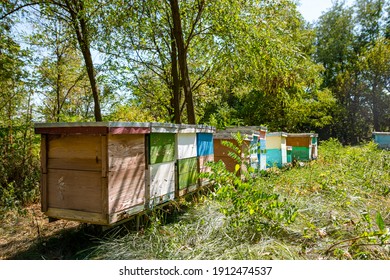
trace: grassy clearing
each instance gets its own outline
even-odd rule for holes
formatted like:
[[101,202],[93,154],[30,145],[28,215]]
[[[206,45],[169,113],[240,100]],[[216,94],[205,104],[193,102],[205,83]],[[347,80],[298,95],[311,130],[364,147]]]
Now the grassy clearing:
[[[172,211],[159,210],[149,215],[146,223],[140,231],[134,231],[132,224],[124,224],[102,234],[95,233],[92,228],[75,223],[63,221],[47,224],[37,208],[33,216],[12,217],[12,224],[4,222],[0,228],[2,239],[1,247],[4,253],[1,258],[22,259],[192,259],[276,259],[287,260],[310,259],[390,259],[390,252],[388,228],[390,224],[390,152],[379,150],[371,143],[357,147],[343,147],[336,141],[332,140],[320,144],[320,158],[303,166],[291,167],[284,170],[272,170],[262,177],[257,178],[250,184],[235,182],[236,188],[224,188],[184,201]],[[292,206],[296,209],[296,216],[293,222],[278,218],[282,212]],[[270,200],[254,200],[252,197],[263,193],[277,195]],[[257,201],[263,207],[268,207],[269,211],[265,213],[255,207]]]
[[281,201],[286,201],[298,209],[295,221],[289,224],[264,222],[262,227],[249,221],[256,219],[251,212],[244,218],[248,221],[240,225],[233,223],[234,215],[224,215],[221,210],[229,209],[230,200],[222,201],[215,200],[212,195],[203,197],[198,203],[190,206],[187,211],[174,215],[174,219],[165,224],[157,214],[151,219],[152,223],[143,231],[136,233],[120,228],[100,240],[98,245],[85,252],[86,258],[95,259],[272,259],[390,259],[390,251],[388,229],[390,222],[390,152],[378,150],[372,142],[359,147],[342,147],[337,141],[331,140],[320,145],[320,158],[301,167],[296,167],[281,171],[273,171],[266,176],[257,179],[252,187],[278,194]]

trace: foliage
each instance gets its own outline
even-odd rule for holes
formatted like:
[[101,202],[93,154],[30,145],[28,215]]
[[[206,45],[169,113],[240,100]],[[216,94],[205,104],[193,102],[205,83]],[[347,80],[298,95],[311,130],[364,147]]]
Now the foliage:
[[331,8],[321,16],[316,26],[316,45],[315,60],[323,65],[325,69],[322,87],[327,87],[334,93],[338,106],[332,112],[333,122],[321,132],[326,138],[335,137],[339,139],[345,144],[357,144],[370,138],[372,131],[388,131],[389,105],[388,87],[389,81],[388,42],[386,36],[387,24],[385,20],[386,16],[386,1],[380,0],[356,0],[352,7],[347,8],[344,1],[336,1]]
[[212,196],[220,203],[222,212],[227,218],[233,227],[246,228],[254,233],[259,232],[268,227],[277,227],[283,224],[287,224],[291,223],[295,220],[297,213],[296,207],[288,202],[286,198],[283,199],[280,195],[272,191],[272,186],[265,181],[260,180],[256,180],[255,171],[250,165],[248,158],[250,147],[245,143],[243,134],[231,134],[236,144],[229,141],[222,141],[223,145],[229,148],[228,154],[236,163],[235,172],[228,171],[222,161],[207,164],[211,167],[211,173],[203,175],[211,180],[215,188]]

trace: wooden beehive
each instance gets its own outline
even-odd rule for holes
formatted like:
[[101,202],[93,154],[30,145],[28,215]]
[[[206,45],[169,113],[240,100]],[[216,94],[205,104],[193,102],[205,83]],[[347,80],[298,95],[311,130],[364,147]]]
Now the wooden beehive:
[[292,160],[301,161],[308,161],[312,159],[312,139],[314,135],[313,133],[289,133],[287,136],[287,145],[292,147]]
[[150,128],[150,133],[148,136],[148,156],[147,179],[147,188],[149,191],[149,207],[152,208],[156,206],[175,199],[176,181],[176,172],[175,165],[177,157],[176,154],[176,135],[178,131],[178,125],[158,123],[151,123]]
[[145,172],[146,166],[145,137],[150,131],[149,125],[145,123],[71,123],[35,124],[35,132],[41,135],[41,198],[42,210],[50,218],[75,220],[83,222],[104,225],[110,225],[144,210],[147,197],[145,190]]
[[[256,139],[260,138],[252,128],[240,127],[235,127],[233,128],[229,128],[222,130],[216,132],[214,138],[214,157],[215,161],[221,160],[225,165],[227,169],[231,172],[235,172],[237,161],[229,155],[229,152],[233,152],[233,150],[224,145],[222,141],[227,141],[231,143],[235,146],[239,146],[237,142],[232,135],[238,132],[241,134],[244,140],[241,148],[242,154],[237,156],[243,157],[242,158],[251,165],[253,165],[257,166],[258,161],[256,148],[253,149],[253,135]],[[241,167],[241,169],[246,170],[244,163]]]
[[390,132],[373,132],[372,135],[374,142],[379,145],[378,146],[379,148],[384,149],[390,150]]
[[190,125],[180,124],[177,135],[177,195],[182,196],[187,193],[196,190],[198,186],[198,182],[197,149],[197,142],[196,125]]
[[[215,131],[214,127],[202,125],[198,125],[196,130],[197,142],[197,160],[198,170],[197,168],[199,174],[203,173],[207,173],[211,171],[211,168],[206,165],[209,162],[214,162],[214,145],[213,140]],[[198,187],[204,186],[210,183],[207,178],[199,178],[198,183]]]
[[280,167],[284,166],[287,162],[287,150],[286,143],[287,133],[283,132],[269,132],[266,136],[267,140],[266,141],[266,146],[267,154],[266,158],[267,162],[267,168],[273,167],[276,166],[280,168]]

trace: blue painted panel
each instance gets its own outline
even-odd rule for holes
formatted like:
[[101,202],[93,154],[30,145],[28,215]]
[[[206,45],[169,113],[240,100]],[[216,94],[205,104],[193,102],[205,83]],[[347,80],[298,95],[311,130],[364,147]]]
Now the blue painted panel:
[[210,155],[214,154],[213,135],[212,133],[198,133],[197,136],[197,156],[203,156]]
[[268,149],[267,152],[267,156],[266,160],[267,164],[267,168],[274,167],[275,165],[280,168],[281,166],[282,168],[282,151],[279,149]]
[[261,150],[265,150],[266,148],[266,140],[265,139],[261,139],[260,142],[260,148]]
[[390,135],[384,134],[386,135],[380,135],[376,134],[375,136],[374,134],[374,141],[378,144],[380,148],[386,149],[390,149]]

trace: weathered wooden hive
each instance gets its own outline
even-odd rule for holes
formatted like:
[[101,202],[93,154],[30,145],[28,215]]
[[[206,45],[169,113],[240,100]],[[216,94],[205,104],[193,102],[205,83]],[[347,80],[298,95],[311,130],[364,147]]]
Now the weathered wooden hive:
[[[214,149],[215,151],[214,158],[216,162],[220,160],[224,163],[227,169],[232,172],[235,172],[236,165],[237,163],[235,159],[229,156],[229,152],[233,152],[228,146],[223,145],[223,141],[227,141],[232,143],[233,145],[238,146],[238,142],[234,139],[233,134],[239,133],[243,136],[244,141],[241,148],[242,154],[237,156],[246,157],[245,153],[250,155],[245,159],[253,167],[258,168],[259,164],[256,146],[257,148],[257,142],[254,146],[254,142],[259,140],[259,136],[258,132],[251,127],[250,128],[244,127],[231,127],[224,130],[220,130],[215,133],[214,138]],[[245,166],[241,166],[241,168],[245,168]]]
[[287,133],[283,132],[268,132],[266,135],[267,139],[266,142],[267,158],[266,156],[267,164],[267,168],[273,167],[276,166],[280,168],[283,166],[287,163],[287,147],[286,143]]
[[307,161],[311,160],[313,155],[312,148],[312,143],[314,135],[313,133],[288,133],[287,136],[287,146],[291,146],[292,148],[292,160],[303,161]]
[[162,123],[151,123],[150,130],[150,134],[148,138],[148,156],[147,179],[147,189],[149,189],[149,207],[152,208],[155,206],[175,199],[176,183],[176,173],[175,165],[177,157],[176,152],[177,150],[176,145],[176,136],[179,130],[179,126],[174,124]]
[[377,143],[379,148],[384,149],[390,150],[390,132],[373,132],[372,135],[374,142]]
[[105,225],[110,225],[144,210],[146,201],[148,197],[145,187],[146,163],[146,135],[150,133],[150,126],[146,123],[130,123],[102,122],[100,123],[44,123],[35,125],[35,132],[41,135],[41,200],[42,210],[48,217],[60,219],[76,220],[81,222]]
[[[199,174],[202,173],[206,173],[211,171],[211,168],[206,166],[207,162],[214,162],[214,144],[213,139],[215,131],[214,127],[203,125],[197,125],[196,133],[197,141],[197,158],[198,170]],[[200,187],[209,184],[209,180],[205,178],[198,178],[198,186]]]

